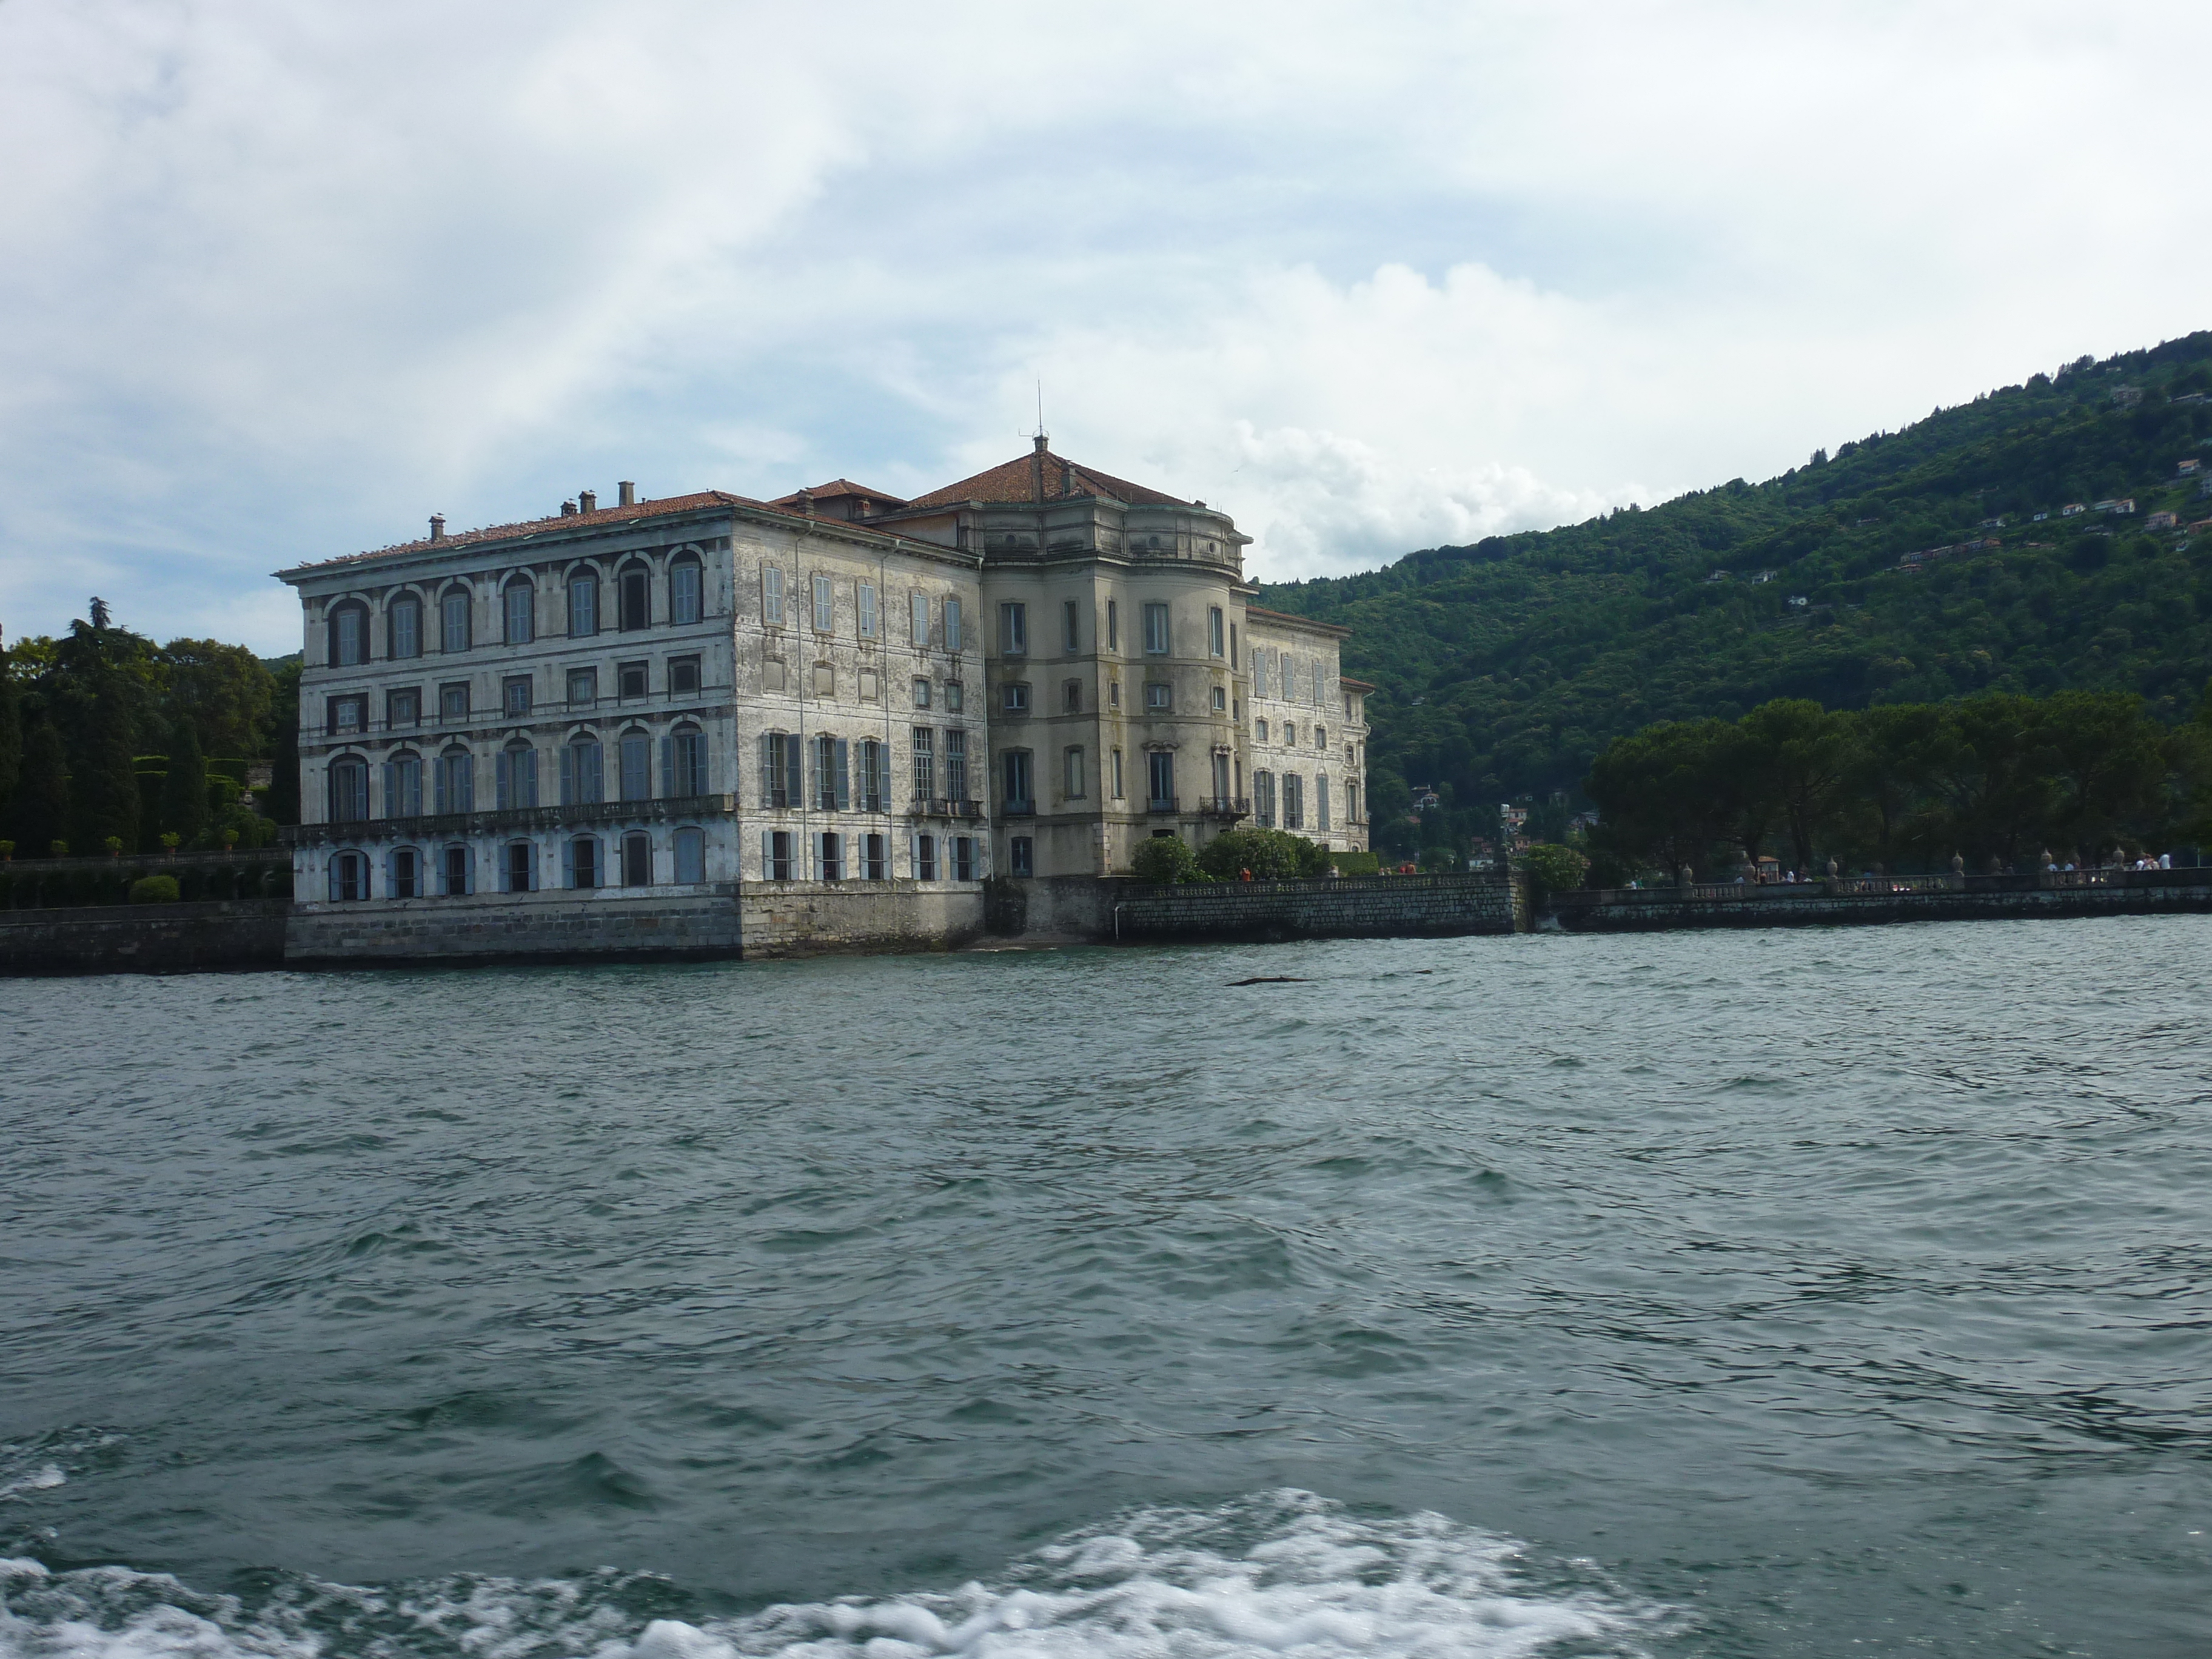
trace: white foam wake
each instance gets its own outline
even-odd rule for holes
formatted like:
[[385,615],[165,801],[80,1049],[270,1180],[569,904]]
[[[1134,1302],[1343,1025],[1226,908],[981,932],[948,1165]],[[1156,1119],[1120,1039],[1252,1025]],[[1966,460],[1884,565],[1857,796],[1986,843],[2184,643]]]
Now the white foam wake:
[[15,1659],[397,1659],[450,1655],[471,1659],[1534,1659],[1542,1655],[1637,1655],[1666,1619],[1583,1573],[1539,1587],[1513,1543],[1430,1514],[1370,1521],[1306,1493],[1280,1492],[1212,1511],[1162,1510],[1126,1515],[1110,1527],[1071,1536],[1014,1564],[999,1581],[941,1592],[772,1607],[747,1618],[691,1623],[623,1612],[623,1575],[552,1582],[459,1578],[378,1590],[316,1584],[250,1610],[230,1598],[197,1595],[173,1579],[113,1569],[55,1575],[31,1562],[0,1562],[0,1651]]

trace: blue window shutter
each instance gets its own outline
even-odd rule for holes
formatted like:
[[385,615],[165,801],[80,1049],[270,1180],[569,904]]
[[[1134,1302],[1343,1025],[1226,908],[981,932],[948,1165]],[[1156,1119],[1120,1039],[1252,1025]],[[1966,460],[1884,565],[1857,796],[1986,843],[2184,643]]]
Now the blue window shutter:
[[836,740],[834,747],[835,773],[835,797],[836,808],[841,811],[849,810],[850,803],[849,773],[849,747],[848,740],[840,738]]
[[538,751],[533,747],[520,757],[526,786],[526,798],[519,805],[534,808],[538,805]]
[[394,765],[387,761],[382,767],[383,817],[389,817],[398,816],[394,790]]
[[760,774],[762,781],[760,804],[764,809],[773,806],[772,763],[774,733],[763,733],[759,740],[760,749]]
[[328,861],[328,896],[332,902],[339,898],[339,856],[334,854]]
[[574,845],[573,838],[564,837],[562,843],[562,852],[563,886],[568,888],[574,888],[576,878],[574,854]]
[[574,805],[576,798],[575,790],[574,745],[564,743],[560,749],[560,805]]
[[823,836],[822,832],[817,831],[811,835],[811,878],[817,882],[824,879],[823,848]]
[[495,807],[499,810],[507,810],[511,805],[511,773],[513,769],[512,757],[503,750],[495,760]]
[[878,744],[878,752],[879,772],[879,799],[878,808],[879,811],[889,811],[892,799],[892,770],[890,744]]
[[791,788],[794,793],[800,790],[804,763],[804,740],[798,733],[792,733],[786,737],[787,775]]
[[586,764],[588,774],[588,799],[596,802],[605,799],[604,771],[604,745],[594,741],[586,750]]
[[672,736],[663,736],[660,744],[661,775],[661,793],[664,798],[672,798],[677,794],[674,761],[674,740]]
[[436,813],[442,814],[448,812],[446,768],[441,758],[432,763],[434,771],[434,807]]
[[817,806],[820,800],[821,783],[819,757],[819,739],[806,744],[806,759],[808,763],[804,804],[810,810]]

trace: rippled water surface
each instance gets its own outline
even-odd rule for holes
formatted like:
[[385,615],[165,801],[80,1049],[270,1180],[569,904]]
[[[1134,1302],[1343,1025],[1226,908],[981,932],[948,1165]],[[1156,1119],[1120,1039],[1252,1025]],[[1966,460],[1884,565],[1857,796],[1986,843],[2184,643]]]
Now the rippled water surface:
[[1620,938],[1557,937],[646,968],[0,981],[0,1650],[22,1654],[914,1658],[922,1656],[2196,1654],[2212,1649],[2211,918]]

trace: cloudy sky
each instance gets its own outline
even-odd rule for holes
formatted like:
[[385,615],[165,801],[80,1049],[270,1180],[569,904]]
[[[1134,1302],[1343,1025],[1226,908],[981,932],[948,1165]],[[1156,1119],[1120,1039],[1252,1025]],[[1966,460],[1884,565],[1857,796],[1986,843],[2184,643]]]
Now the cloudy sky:
[[2212,5],[2146,3],[1464,4],[758,5],[655,0],[300,5],[296,0],[0,0],[0,624],[9,638],[59,629],[99,592],[131,626],[295,648],[298,615],[273,568],[409,538],[437,511],[458,526],[538,516],[580,488],[774,494],[838,475],[917,492],[1024,450],[1040,380],[1054,448],[1097,467],[1229,507],[1266,578],[1367,568],[1405,551],[1781,471],[1810,452],[2066,362],[2212,326],[2212,240],[2200,66],[2212,59]]

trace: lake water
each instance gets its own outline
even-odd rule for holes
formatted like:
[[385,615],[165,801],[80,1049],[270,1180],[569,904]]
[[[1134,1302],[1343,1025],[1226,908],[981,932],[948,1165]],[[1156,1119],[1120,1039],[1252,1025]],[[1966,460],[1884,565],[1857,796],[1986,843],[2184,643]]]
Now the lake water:
[[2212,1647],[2212,917],[1610,938],[1566,936],[636,968],[0,982],[0,1650],[12,1655],[868,1659],[1388,1655],[2200,1654]]

